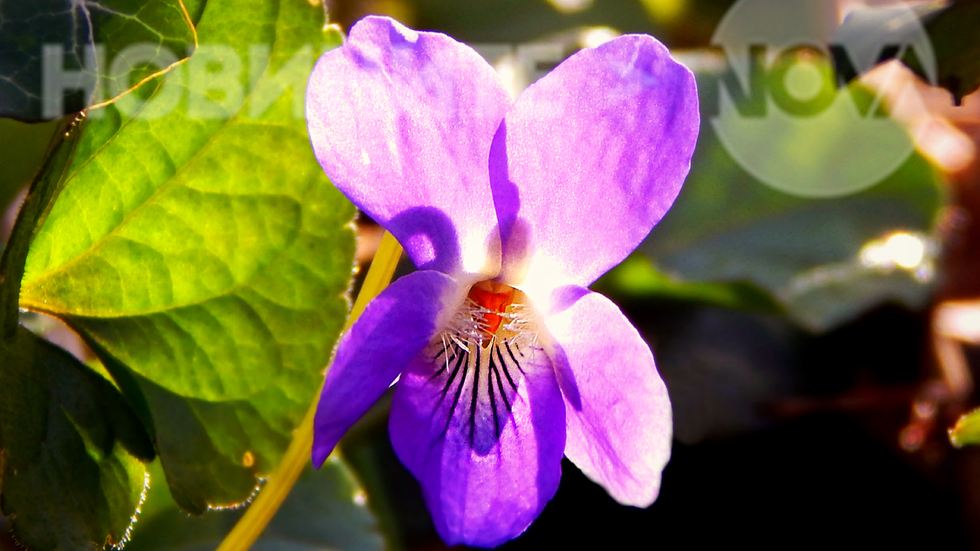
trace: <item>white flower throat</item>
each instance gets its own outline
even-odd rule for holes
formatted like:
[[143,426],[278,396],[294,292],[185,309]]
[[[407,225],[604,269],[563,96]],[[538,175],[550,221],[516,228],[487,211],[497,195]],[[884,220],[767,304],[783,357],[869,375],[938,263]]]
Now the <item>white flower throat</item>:
[[516,399],[520,401],[519,389],[528,369],[539,367],[545,359],[537,340],[537,325],[525,294],[510,286],[483,280],[471,288],[463,304],[427,350],[434,372],[430,379],[442,389],[438,407],[446,417],[444,433],[452,432],[466,437],[475,451],[488,453],[506,427]]

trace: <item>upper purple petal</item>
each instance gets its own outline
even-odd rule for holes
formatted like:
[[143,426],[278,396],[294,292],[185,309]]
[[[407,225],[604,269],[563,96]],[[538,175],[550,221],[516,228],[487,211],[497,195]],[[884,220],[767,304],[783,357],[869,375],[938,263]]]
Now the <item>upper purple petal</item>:
[[581,50],[529,88],[518,99],[495,135],[490,157],[491,184],[503,243],[503,264],[500,280],[518,286],[528,279],[588,285],[631,252],[670,208],[688,172],[699,126],[698,100],[692,72],[672,59],[664,45],[646,35],[626,35],[593,49]]
[[511,102],[494,70],[473,50],[442,34],[413,31],[388,18],[371,16],[355,24],[345,45],[323,55],[315,66],[309,82],[306,107],[308,126],[315,154],[327,175],[350,200],[394,235],[419,269],[433,269],[452,274],[463,272],[495,275],[499,261],[496,253],[488,258],[487,250],[499,251],[499,238],[488,180],[487,163],[492,137]]
[[447,349],[438,341],[412,362],[396,386],[389,422],[391,441],[400,459],[418,479],[437,530],[448,545],[459,543],[482,547],[494,547],[521,534],[539,514],[558,488],[565,440],[564,407],[552,366],[542,350],[531,344],[481,349],[478,344],[465,354],[451,338],[446,340]]
[[658,495],[662,470],[669,459],[672,430],[671,409],[666,387],[657,372],[650,349],[634,328],[615,305],[602,295],[578,287],[575,293],[567,294],[566,304],[556,304],[560,311],[547,318],[546,325],[554,341],[552,356],[566,406],[567,437],[565,455],[589,477],[601,485],[620,503],[644,507],[650,505]]
[[387,288],[369,304],[356,322],[339,342],[318,403],[314,424],[313,461],[318,468],[327,457],[350,426],[360,418],[389,387],[392,382],[433,337],[439,327],[445,304],[454,302],[458,285],[453,279],[439,272],[422,270],[401,278]]

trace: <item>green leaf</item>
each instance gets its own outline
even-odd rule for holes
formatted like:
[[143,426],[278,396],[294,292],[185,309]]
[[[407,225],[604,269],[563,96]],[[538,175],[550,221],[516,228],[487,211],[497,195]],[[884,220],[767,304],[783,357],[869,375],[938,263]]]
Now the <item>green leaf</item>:
[[323,28],[323,9],[300,0],[234,2],[208,1],[197,26],[201,47],[182,65],[149,83],[149,92],[91,113],[63,190],[32,245],[21,295],[21,306],[60,317],[88,341],[152,433],[176,503],[191,513],[241,503],[251,495],[259,477],[269,474],[278,462],[322,380],[322,373],[346,314],[353,255],[352,207],[326,179],[311,152],[302,108],[306,81],[316,55],[341,41],[338,32]]
[[[185,56],[188,48],[194,44],[193,31],[178,0],[89,0],[82,2],[67,0],[39,0],[35,2],[7,2],[0,4],[0,116],[34,121],[51,119],[102,101],[135,84],[120,75],[138,76],[127,69],[134,68],[130,61],[138,59],[139,71],[148,74]],[[138,50],[125,50],[136,45],[151,56],[134,56]],[[75,95],[75,100],[65,101],[65,91]],[[191,5],[189,16],[197,14],[196,5]]]
[[20,328],[13,340],[0,343],[0,385],[5,396],[0,402],[0,476],[3,482],[2,513],[10,518],[14,535],[21,544],[30,549],[100,549],[105,544],[120,544],[127,539],[132,521],[142,500],[146,481],[142,460],[153,458],[152,445],[135,414],[112,384],[65,352]]
[[[748,283],[769,293],[794,321],[813,331],[825,331],[885,301],[895,300],[914,307],[922,306],[930,294],[931,260],[934,256],[933,225],[944,200],[940,175],[915,152],[893,173],[866,191],[838,198],[813,199],[787,195],[760,182],[733,160],[716,135],[708,115],[704,117],[691,172],[675,204],[640,248],[667,277],[679,282]],[[814,151],[812,136],[786,136],[759,142],[760,156],[776,162],[792,162],[804,167],[814,163],[833,163],[837,152]],[[868,257],[886,246],[891,235],[904,235],[922,247],[922,261],[908,269]],[[711,75],[700,75],[699,84],[702,106],[717,105],[717,85]]]
[[[335,454],[317,471],[308,465],[279,510],[251,549],[263,551],[355,551],[381,550],[386,548],[373,515],[366,505],[366,495],[347,465]],[[215,549],[243,514],[243,510],[226,510],[213,512],[203,517],[189,517],[178,508],[163,483],[150,488],[131,542],[125,548],[130,551],[182,551]],[[158,462],[150,466],[151,480],[163,475]]]
[[967,414],[961,416],[954,427],[949,430],[949,437],[952,444],[957,447],[980,444],[980,410],[975,410]]

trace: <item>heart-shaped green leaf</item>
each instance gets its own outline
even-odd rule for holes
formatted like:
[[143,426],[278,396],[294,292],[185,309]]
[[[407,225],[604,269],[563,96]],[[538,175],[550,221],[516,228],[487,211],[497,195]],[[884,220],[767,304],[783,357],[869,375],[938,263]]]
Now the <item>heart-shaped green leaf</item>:
[[302,107],[306,80],[318,53],[341,42],[338,32],[323,27],[323,9],[300,0],[234,2],[227,0],[187,7],[192,14],[201,11],[197,31],[201,46],[185,63],[147,84],[148,89],[90,114],[63,189],[32,244],[21,294],[21,306],[60,317],[83,335],[95,349],[152,434],[176,503],[191,512],[240,503],[250,496],[259,478],[273,470],[315,393],[346,313],[354,244],[350,223],[354,209],[323,175],[310,149]]

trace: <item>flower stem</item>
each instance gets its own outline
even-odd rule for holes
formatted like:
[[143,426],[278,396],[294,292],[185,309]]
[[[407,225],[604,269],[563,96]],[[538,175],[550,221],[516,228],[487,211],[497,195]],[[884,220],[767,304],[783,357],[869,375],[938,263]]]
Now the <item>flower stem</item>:
[[[306,465],[311,459],[313,424],[317,403],[314,399],[279,465],[271,475],[243,516],[219,546],[218,551],[246,551],[255,541],[281,505]],[[400,258],[402,248],[394,237],[385,231],[378,250],[362,285],[343,330],[347,330],[361,314],[368,303],[388,285]]]

